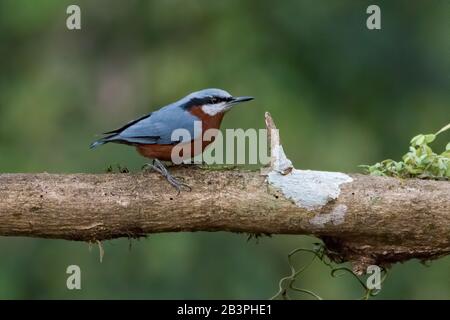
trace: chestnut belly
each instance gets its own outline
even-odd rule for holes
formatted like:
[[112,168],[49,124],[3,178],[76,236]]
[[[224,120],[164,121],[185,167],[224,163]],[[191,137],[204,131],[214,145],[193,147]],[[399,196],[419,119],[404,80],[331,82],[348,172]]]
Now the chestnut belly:
[[206,141],[200,142],[201,146],[199,149],[199,147],[195,148],[195,141],[175,145],[159,144],[152,144],[138,145],[136,148],[139,153],[143,156],[148,158],[161,160],[166,161],[172,161],[172,150],[176,145],[178,150],[182,149],[177,155],[184,160],[190,159],[202,153],[207,146],[215,140],[211,139],[213,141]]

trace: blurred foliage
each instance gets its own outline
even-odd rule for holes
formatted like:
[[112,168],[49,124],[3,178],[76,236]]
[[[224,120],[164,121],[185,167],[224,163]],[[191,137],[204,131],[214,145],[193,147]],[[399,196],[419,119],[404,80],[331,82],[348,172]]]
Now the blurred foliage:
[[405,178],[410,178],[414,177],[430,179],[446,179],[450,178],[450,142],[446,145],[445,150],[440,154],[435,153],[428,144],[434,141],[439,134],[450,129],[450,123],[434,134],[420,134],[411,139],[409,151],[402,158],[403,161],[396,161],[388,159],[370,166],[366,165],[360,166],[366,169],[369,174],[379,176],[391,176]]
[[[139,170],[146,161],[127,146],[109,145],[91,152],[87,146],[97,135],[199,89],[210,87],[222,88],[234,94],[256,96],[255,102],[237,107],[225,117],[223,128],[264,128],[264,111],[270,111],[280,130],[286,152],[297,168],[356,172],[359,164],[401,158],[406,140],[417,132],[430,132],[449,120],[450,82],[450,4],[447,0],[415,1],[400,0],[376,1],[382,12],[382,30],[370,31],[366,28],[366,8],[372,1],[251,0],[206,1],[88,0],[0,0],[0,172],[103,172],[108,168],[126,167],[131,171]],[[155,234],[132,245],[125,239],[104,243],[105,257],[100,265],[97,252],[89,252],[87,244],[43,239],[0,238],[0,298],[268,298],[275,292],[278,280],[289,271],[285,263],[286,255],[294,248],[307,245],[316,240],[308,237],[280,236],[247,243],[245,236],[225,233]],[[378,298],[450,298],[450,261],[447,257],[434,262],[427,268],[414,261],[394,266]],[[317,265],[302,278],[302,285],[320,292],[323,298],[355,298],[361,289],[352,281],[327,277],[328,267]],[[65,25],[67,5],[75,3],[82,8],[82,31],[68,31]],[[77,263],[82,269],[82,291],[66,290],[66,267]],[[439,138],[432,146],[438,150],[445,149]]]

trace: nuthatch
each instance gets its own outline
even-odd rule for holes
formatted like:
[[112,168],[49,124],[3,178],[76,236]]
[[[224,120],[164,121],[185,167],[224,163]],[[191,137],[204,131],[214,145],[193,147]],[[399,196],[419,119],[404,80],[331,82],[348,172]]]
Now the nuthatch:
[[[224,90],[218,89],[205,89],[190,94],[178,101],[161,108],[142,117],[132,121],[118,129],[104,133],[106,136],[92,143],[90,147],[93,148],[111,142],[135,146],[142,156],[153,159],[153,164],[147,165],[160,173],[179,191],[181,186],[190,187],[176,180],[163,165],[160,160],[171,161],[172,149],[179,143],[191,143],[192,151],[182,157],[191,158],[201,153],[214,140],[204,141],[202,136],[194,136],[194,127],[196,120],[201,122],[201,132],[205,133],[208,129],[219,129],[225,112],[229,110],[235,105],[239,103],[252,100],[254,97],[234,97]],[[187,141],[171,141],[172,132],[177,129],[186,129],[190,134],[191,139]],[[201,139],[201,151],[193,147],[196,139]]]

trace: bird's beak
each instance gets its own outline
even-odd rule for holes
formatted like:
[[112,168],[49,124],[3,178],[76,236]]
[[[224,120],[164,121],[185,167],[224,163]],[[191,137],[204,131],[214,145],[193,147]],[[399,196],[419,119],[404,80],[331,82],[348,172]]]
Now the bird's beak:
[[254,99],[253,97],[248,96],[245,96],[241,97],[235,97],[231,100],[230,105],[234,105],[240,103],[250,101]]

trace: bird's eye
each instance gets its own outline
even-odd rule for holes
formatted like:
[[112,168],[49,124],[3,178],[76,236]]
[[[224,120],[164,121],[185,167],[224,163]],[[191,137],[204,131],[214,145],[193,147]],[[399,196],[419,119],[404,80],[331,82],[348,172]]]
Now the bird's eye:
[[215,97],[211,97],[211,103],[214,104],[218,103],[219,101],[219,99]]

